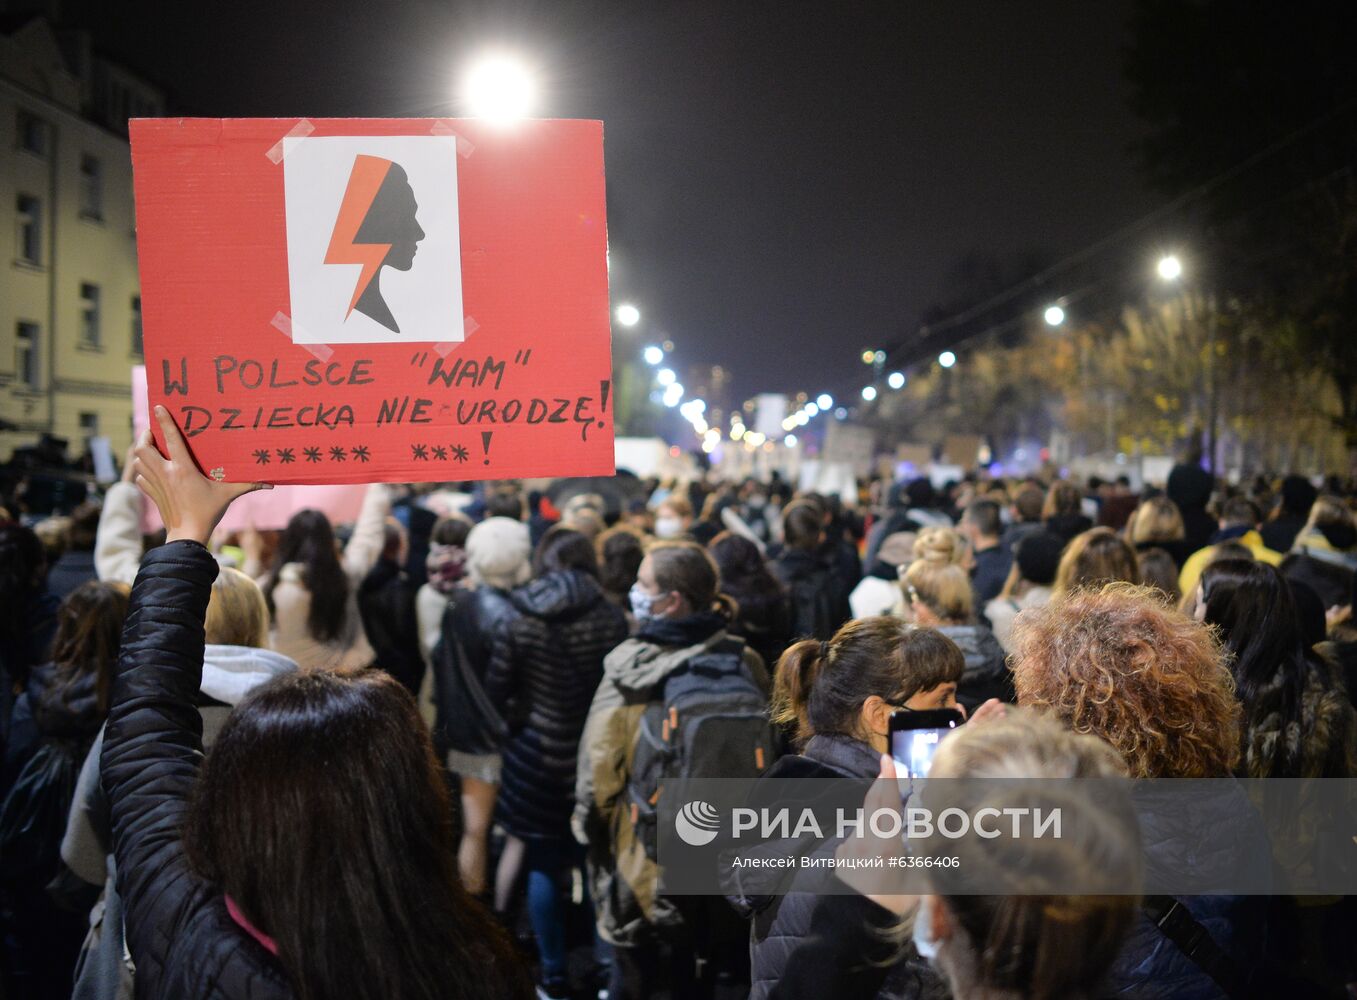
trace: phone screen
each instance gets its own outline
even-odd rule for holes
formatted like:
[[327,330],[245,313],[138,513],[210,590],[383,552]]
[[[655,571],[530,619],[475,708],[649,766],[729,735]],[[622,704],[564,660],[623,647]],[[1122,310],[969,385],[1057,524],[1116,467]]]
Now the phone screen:
[[935,755],[943,739],[964,721],[960,713],[949,709],[916,712],[898,711],[892,715],[890,728],[891,752],[900,777],[919,778],[926,777]]

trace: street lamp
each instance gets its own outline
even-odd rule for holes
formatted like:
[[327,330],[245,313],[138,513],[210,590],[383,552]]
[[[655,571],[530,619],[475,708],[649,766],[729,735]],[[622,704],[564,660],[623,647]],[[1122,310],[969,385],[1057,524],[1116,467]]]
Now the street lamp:
[[938,363],[945,369],[949,369],[955,365],[957,359],[955,354],[951,351],[943,351],[938,358]]
[[868,349],[862,352],[861,357],[862,362],[867,365],[871,365],[875,364],[876,358],[876,350]]
[[861,395],[864,400],[868,402],[874,401],[877,397],[877,389],[873,386],[866,386],[861,390]]
[[664,358],[664,351],[658,346],[652,345],[645,348],[643,354],[643,358],[646,363],[652,367],[660,364]]
[[901,372],[897,371],[892,373],[888,376],[887,383],[891,389],[896,390],[902,389],[906,383],[906,376]]
[[677,377],[675,372],[669,368],[661,368],[656,375],[656,381],[662,386],[668,387],[673,385],[676,381]]
[[831,409],[833,405],[833,399],[831,395],[827,393],[822,393],[817,398],[816,403],[821,411],[827,411]]
[[1182,263],[1176,255],[1169,254],[1160,258],[1157,264],[1157,273],[1162,280],[1172,282],[1178,280],[1183,272]]
[[1044,319],[1047,325],[1054,327],[1062,325],[1066,317],[1065,312],[1061,306],[1057,304],[1053,304],[1046,309],[1044,313]]
[[634,327],[639,321],[641,317],[639,309],[633,305],[624,303],[618,307],[615,314],[618,322],[625,327]]
[[500,122],[508,122],[526,116],[535,102],[537,89],[532,74],[521,60],[507,53],[496,53],[483,56],[470,66],[463,80],[463,101],[472,116]]

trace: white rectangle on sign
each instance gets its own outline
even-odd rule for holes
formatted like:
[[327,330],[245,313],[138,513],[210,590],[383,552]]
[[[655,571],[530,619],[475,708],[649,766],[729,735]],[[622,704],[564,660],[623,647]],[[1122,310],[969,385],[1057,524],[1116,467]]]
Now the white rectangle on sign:
[[292,341],[312,344],[458,342],[464,339],[458,202],[456,138],[447,135],[284,138],[284,183]]

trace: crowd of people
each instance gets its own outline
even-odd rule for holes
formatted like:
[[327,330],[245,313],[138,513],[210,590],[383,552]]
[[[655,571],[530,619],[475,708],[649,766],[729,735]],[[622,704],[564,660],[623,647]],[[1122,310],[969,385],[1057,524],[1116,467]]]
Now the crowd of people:
[[[479,484],[437,513],[408,488],[373,483],[351,526],[302,510],[280,531],[217,532],[228,504],[259,485],[217,483],[199,474],[169,414],[157,411],[168,455],[143,438],[102,500],[37,520],[12,498],[0,515],[0,960],[4,998],[219,997],[223,998],[676,996],[972,998],[1347,996],[1356,986],[1353,899],[1214,895],[1164,901],[1100,890],[1156,854],[1229,869],[1273,864],[1267,840],[1226,826],[1205,802],[1195,824],[1147,839],[1090,815],[1070,816],[1060,863],[1087,874],[1087,893],[967,895],[939,872],[923,897],[809,891],[692,896],[664,892],[657,855],[657,801],[670,778],[895,777],[887,740],[892,712],[954,707],[970,720],[938,751],[934,773],[978,777],[1357,778],[1357,624],[1351,620],[1357,545],[1353,492],[1294,476],[1231,487],[1184,460],[1161,489],[1048,477],[863,482],[855,498],[800,492],[783,480],[644,482],[631,503],[585,491],[553,498],[511,483]],[[165,524],[156,537],[140,532],[147,502]]]

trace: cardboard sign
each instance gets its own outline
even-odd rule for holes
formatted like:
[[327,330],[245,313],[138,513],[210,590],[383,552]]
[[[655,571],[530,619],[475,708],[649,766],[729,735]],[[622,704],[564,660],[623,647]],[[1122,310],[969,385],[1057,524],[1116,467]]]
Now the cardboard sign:
[[601,122],[541,120],[503,127],[478,121],[407,119],[170,119],[132,121],[131,131],[149,402],[171,409],[203,471],[221,480],[284,483],[431,481],[611,474],[614,470],[606,227]]
[[857,475],[865,477],[870,476],[874,467],[875,449],[875,432],[870,428],[834,421],[828,424],[821,456],[826,463],[847,463]]

